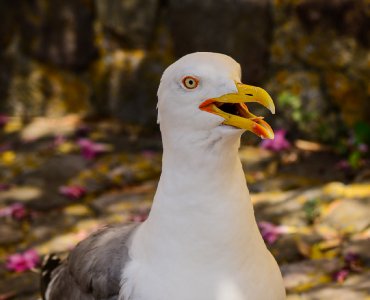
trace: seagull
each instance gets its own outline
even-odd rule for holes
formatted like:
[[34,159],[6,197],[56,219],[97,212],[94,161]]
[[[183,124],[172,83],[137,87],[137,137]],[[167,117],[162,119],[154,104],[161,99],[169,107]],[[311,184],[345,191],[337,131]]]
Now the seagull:
[[263,117],[252,114],[247,104],[255,101],[274,113],[275,109],[273,101],[264,89],[241,83],[241,66],[228,55],[208,52],[196,52],[183,57],[168,67],[163,74],[158,91],[158,117],[163,143],[163,153],[162,172],[149,216],[144,223],[110,226],[98,231],[79,243],[64,262],[51,256],[42,270],[42,292],[44,300],[227,300],[280,300],[286,298],[282,277],[277,263],[266,247],[257,226],[241,162],[238,153],[241,135],[247,130],[263,138],[273,138],[274,132]]

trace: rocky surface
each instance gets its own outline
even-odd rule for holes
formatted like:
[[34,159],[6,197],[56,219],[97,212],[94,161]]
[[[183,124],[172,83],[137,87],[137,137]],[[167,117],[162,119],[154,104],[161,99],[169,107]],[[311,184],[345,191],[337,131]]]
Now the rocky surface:
[[370,121],[370,116],[368,80],[369,76],[369,42],[367,4],[366,0],[319,1],[315,0],[281,1],[257,0],[187,1],[129,0],[95,1],[91,0],[51,1],[38,0],[25,2],[3,2],[0,7],[2,23],[0,31],[0,110],[26,118],[40,115],[59,116],[73,112],[86,112],[91,115],[114,116],[131,125],[144,127],[148,131],[156,130],[154,109],[156,101],[156,91],[161,74],[165,67],[184,54],[197,51],[214,51],[229,54],[241,63],[244,82],[265,86],[277,101],[278,126],[298,129],[306,138],[332,142],[338,134],[360,121]]
[[279,114],[284,116],[283,124],[288,119],[308,137],[317,140],[332,141],[336,136],[342,120],[350,126],[361,120],[368,120],[369,95],[366,87],[370,72],[364,68],[368,61],[369,34],[366,29],[370,17],[365,13],[366,1],[345,0],[341,1],[330,1],[304,0],[302,1],[276,1],[273,11],[275,27],[271,49],[271,57],[273,73],[269,80],[269,88],[278,100]]
[[196,51],[209,51],[225,53],[235,58],[243,67],[243,77],[245,81],[254,84],[260,83],[267,76],[272,28],[272,17],[270,11],[270,5],[268,0],[258,1],[251,0],[243,1],[234,1],[224,0],[215,2],[211,1],[198,1],[194,0],[178,1],[174,0],[168,2],[168,10],[165,16],[168,20],[171,34],[174,45],[174,52],[177,57]]
[[[113,38],[118,44],[126,48],[147,48],[153,37],[153,33],[155,26],[160,1],[156,0],[147,0],[125,1],[115,0],[107,2],[96,0],[95,3],[98,18],[105,29],[109,31],[114,35],[118,35],[120,38]],[[113,39],[111,37],[107,39]]]
[[64,68],[78,70],[86,68],[97,53],[94,41],[93,20],[94,22],[94,8],[93,1],[89,0],[85,1],[50,1],[38,0],[40,1],[20,2],[20,6],[16,8],[19,25],[19,37],[20,47],[23,53],[37,60],[47,64]]

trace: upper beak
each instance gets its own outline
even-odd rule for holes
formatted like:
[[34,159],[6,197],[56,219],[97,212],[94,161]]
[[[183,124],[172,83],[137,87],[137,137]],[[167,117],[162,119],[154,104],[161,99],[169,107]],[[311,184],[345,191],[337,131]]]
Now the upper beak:
[[199,109],[218,115],[225,119],[223,124],[233,126],[239,128],[248,130],[263,138],[274,139],[274,132],[268,123],[263,120],[263,117],[256,116],[250,112],[246,104],[250,102],[257,102],[264,106],[274,114],[275,112],[275,107],[273,101],[267,92],[261,88],[240,83],[236,83],[237,93],[226,94],[216,98],[207,99],[207,100],[200,104]]

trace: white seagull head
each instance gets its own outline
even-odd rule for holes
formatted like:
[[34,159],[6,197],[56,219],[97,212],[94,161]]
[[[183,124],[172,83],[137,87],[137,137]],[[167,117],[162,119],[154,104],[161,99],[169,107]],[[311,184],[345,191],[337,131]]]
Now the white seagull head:
[[258,102],[274,113],[275,109],[271,98],[266,91],[257,87],[241,84],[241,69],[239,64],[229,56],[217,53],[203,52],[198,52],[184,56],[167,68],[162,77],[158,92],[158,121],[161,126],[162,135],[171,132],[184,135],[195,135],[202,132],[202,136],[217,132],[218,134],[239,136],[243,131],[248,130],[263,138],[273,138],[274,134],[270,126],[260,117],[253,115],[248,109],[246,102]]

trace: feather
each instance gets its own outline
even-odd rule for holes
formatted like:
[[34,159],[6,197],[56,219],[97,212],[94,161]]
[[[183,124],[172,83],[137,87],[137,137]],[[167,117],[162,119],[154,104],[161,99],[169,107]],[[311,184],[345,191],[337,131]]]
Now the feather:
[[[129,261],[128,246],[127,244],[131,235],[139,224],[112,226],[101,229],[78,244],[75,249],[71,252],[67,260],[52,270],[51,281],[49,277],[49,286],[45,286],[43,298],[47,300],[69,300],[73,299],[86,300],[100,299],[99,300],[117,299],[120,289],[120,284],[121,272],[125,264]],[[51,265],[50,259],[47,264]]]

